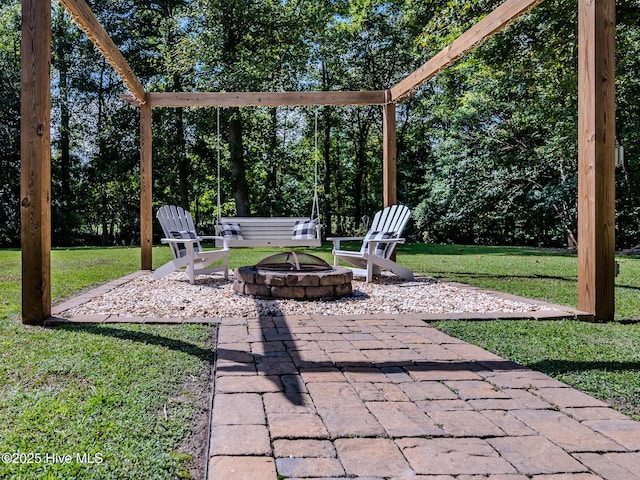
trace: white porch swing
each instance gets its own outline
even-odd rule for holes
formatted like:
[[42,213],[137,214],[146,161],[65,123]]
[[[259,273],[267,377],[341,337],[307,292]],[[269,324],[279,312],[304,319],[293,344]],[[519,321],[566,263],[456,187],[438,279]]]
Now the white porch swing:
[[221,217],[221,187],[220,182],[221,174],[220,131],[220,112],[218,107],[217,112],[217,207],[218,215],[216,227],[216,233],[224,238],[229,247],[319,247],[321,243],[321,229],[318,193],[318,114],[316,109],[315,116],[314,159],[314,190],[311,213],[310,217]]

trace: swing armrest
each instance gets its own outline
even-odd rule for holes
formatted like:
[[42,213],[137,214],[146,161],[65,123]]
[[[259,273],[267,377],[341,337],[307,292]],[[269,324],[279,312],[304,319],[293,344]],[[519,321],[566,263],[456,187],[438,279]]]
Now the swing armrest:
[[228,237],[226,237],[218,235],[203,235],[205,236],[200,236],[199,238],[204,241],[221,241],[222,243],[222,247],[220,247],[224,250],[229,249],[228,241]]
[[223,240],[224,238],[223,236],[215,235],[203,235],[198,237],[202,240]]

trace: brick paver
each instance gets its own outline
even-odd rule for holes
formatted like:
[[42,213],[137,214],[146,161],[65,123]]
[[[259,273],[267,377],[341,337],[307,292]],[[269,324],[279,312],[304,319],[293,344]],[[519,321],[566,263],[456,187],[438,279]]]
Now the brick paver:
[[516,469],[485,441],[478,438],[435,438],[431,439],[419,438],[403,438],[397,442],[416,473],[428,475],[446,474],[453,475],[484,475],[517,473]]
[[271,455],[271,447],[269,437],[269,432],[265,426],[261,425],[219,425],[212,428],[211,434],[210,455]]
[[396,444],[391,439],[377,438],[343,438],[335,441],[338,456],[345,468],[347,475],[358,477],[374,476],[387,477],[412,474],[412,470]]
[[364,480],[640,480],[640,424],[595,399],[541,373],[530,370],[440,332],[417,316],[356,315],[347,317],[300,316],[253,319],[222,319],[219,329],[214,401],[211,423],[208,480],[280,480],[354,478]]
[[214,456],[210,459],[208,471],[208,478],[212,480],[216,479],[235,480],[273,480],[277,479],[276,466],[273,458],[264,456],[260,457],[240,456]]

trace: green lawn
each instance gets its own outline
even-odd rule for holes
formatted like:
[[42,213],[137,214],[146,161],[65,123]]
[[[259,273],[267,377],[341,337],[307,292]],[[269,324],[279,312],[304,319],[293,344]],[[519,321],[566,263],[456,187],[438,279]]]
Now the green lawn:
[[[202,421],[209,400],[208,379],[212,358],[213,329],[202,326],[105,325],[101,326],[78,325],[52,328],[23,326],[20,321],[20,251],[2,250],[0,254],[0,429],[0,452],[33,454],[31,464],[0,463],[0,478],[33,479],[153,479],[188,478],[190,465],[183,446],[193,421]],[[572,321],[440,322],[435,326],[456,336],[559,379],[612,404],[640,420],[640,299],[640,259],[623,257],[616,289],[618,317],[623,322],[592,324]],[[576,306],[576,256],[528,248],[404,245],[399,252],[399,260],[417,272],[571,306]],[[138,269],[141,254],[138,248],[90,248],[52,251],[52,290],[54,302]],[[237,249],[231,255],[232,266],[254,264],[273,249]],[[168,247],[154,248],[155,267],[169,258]],[[44,455],[73,455],[71,463],[47,462]],[[330,261],[330,247],[326,245],[313,252]]]
[[[82,325],[51,328],[23,326],[20,322],[20,251],[0,251],[0,299],[2,306],[0,320],[0,453],[32,455],[21,460],[31,463],[0,463],[0,478],[37,479],[162,479],[189,478],[190,459],[182,445],[189,434],[192,421],[205,421],[210,395],[207,389],[212,358],[212,328],[196,325],[174,326],[126,325],[91,326]],[[137,270],[140,263],[140,249],[101,249],[53,250],[52,255],[52,292],[56,299]],[[163,249],[157,249],[158,261],[167,253]],[[64,455],[72,455],[68,464]]]

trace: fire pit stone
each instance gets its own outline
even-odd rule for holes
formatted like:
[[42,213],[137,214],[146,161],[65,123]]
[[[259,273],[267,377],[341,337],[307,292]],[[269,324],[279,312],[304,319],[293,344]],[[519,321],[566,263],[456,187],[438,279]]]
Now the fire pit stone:
[[[312,269],[302,270],[291,269],[291,265],[287,264],[280,271],[267,258],[264,262],[269,268],[260,268],[260,264],[253,266],[240,267],[235,270],[235,278],[233,288],[236,293],[257,297],[274,298],[303,299],[336,298],[347,296],[352,293],[353,271],[343,267],[332,267],[321,259],[317,259],[327,266],[322,268],[316,263]],[[304,253],[306,261],[309,255]]]

